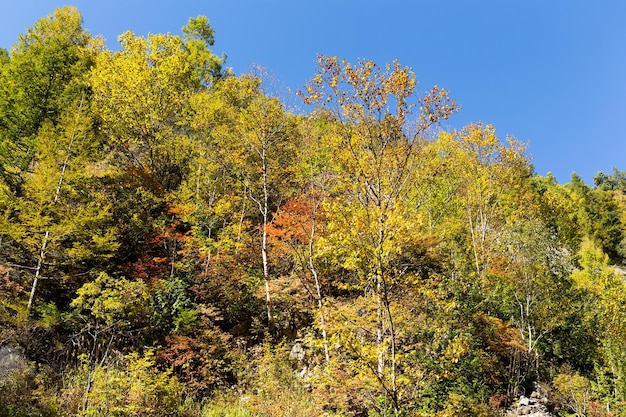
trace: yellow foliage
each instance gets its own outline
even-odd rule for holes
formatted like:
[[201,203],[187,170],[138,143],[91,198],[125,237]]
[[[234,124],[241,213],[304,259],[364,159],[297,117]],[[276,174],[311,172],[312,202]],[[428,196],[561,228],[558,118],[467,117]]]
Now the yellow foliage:
[[456,363],[468,353],[470,349],[470,344],[468,339],[464,335],[459,335],[453,339],[451,343],[447,347],[445,353],[445,357],[453,363]]
[[586,377],[582,376],[577,373],[565,372],[557,375],[552,382],[555,389],[558,394],[558,398],[561,403],[578,417],[582,417],[587,416],[587,410],[590,405],[590,401],[592,397],[591,383]]
[[[100,366],[96,366],[92,375],[87,374],[84,377],[93,379],[89,392],[84,393],[84,400],[78,415],[87,417],[122,416],[132,416],[141,415],[154,417],[170,415],[175,415],[181,408],[184,402],[184,387],[169,370],[161,371],[157,369],[154,357],[154,351],[150,348],[142,355],[135,352],[126,356],[118,363]],[[71,385],[65,390],[69,396],[77,394]],[[75,382],[80,383],[81,375],[77,375]],[[87,372],[87,367],[83,370]]]
[[81,312],[86,312],[94,318],[102,321],[109,326],[121,320],[120,326],[133,321],[145,319],[148,297],[147,286],[141,281],[129,281],[124,278],[114,278],[103,272],[94,281],[84,284],[77,292],[77,298],[72,301],[71,306]]

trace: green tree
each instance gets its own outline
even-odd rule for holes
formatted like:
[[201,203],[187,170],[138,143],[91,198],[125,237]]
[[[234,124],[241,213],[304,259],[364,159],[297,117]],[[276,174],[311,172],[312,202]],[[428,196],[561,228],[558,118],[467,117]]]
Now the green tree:
[[12,192],[20,193],[20,185],[23,180],[23,176],[34,157],[35,136],[46,121],[55,124],[66,109],[73,106],[84,90],[85,82],[85,75],[93,65],[95,56],[101,48],[101,43],[82,28],[82,16],[76,8],[70,6],[54,10],[54,13],[38,21],[21,36],[12,50],[9,59],[4,58],[0,70],[0,176]]
[[576,294],[569,276],[572,266],[572,261],[567,251],[549,231],[539,219],[527,219],[523,221],[517,221],[507,229],[501,239],[505,246],[508,261],[503,276],[496,277],[497,285],[502,285],[503,292],[496,291],[502,302],[502,311],[518,331],[525,348],[525,353],[517,368],[512,370],[511,378],[518,384],[541,378],[541,369],[540,362],[543,356],[551,353],[551,345],[557,344],[557,336],[559,328],[566,328],[569,322],[578,318],[577,311]]
[[188,24],[182,28],[185,41],[185,46],[190,55],[190,59],[196,75],[204,86],[210,86],[215,81],[221,79],[231,72],[228,70],[224,70],[223,65],[226,59],[225,54],[220,58],[215,55],[208,47],[214,45],[214,29],[210,26],[208,18],[204,16],[196,16],[198,17],[189,19]]
[[622,193],[626,192],[626,172],[620,171],[616,168],[613,168],[613,173],[610,175],[600,171],[594,176],[593,180],[596,187],[606,191],[622,191]]
[[244,184],[250,198],[258,208],[261,218],[261,248],[263,277],[265,286],[267,313],[268,322],[270,327],[274,327],[274,321],[270,289],[270,261],[268,257],[268,227],[271,221],[272,207],[276,208],[281,198],[278,182],[286,177],[284,167],[290,166],[290,159],[293,158],[296,144],[293,126],[277,100],[258,95],[242,112],[239,119],[240,134],[248,148],[247,157],[243,160],[244,164],[238,166],[242,175]]
[[[626,401],[626,358],[625,354],[626,316],[624,312],[623,305],[626,298],[626,287],[623,280],[622,273],[610,265],[609,258],[591,239],[585,239],[582,243],[579,254],[579,260],[580,268],[572,273],[572,278],[578,287],[587,291],[592,297],[590,301],[594,307],[589,309],[589,315],[586,319],[594,322],[593,314],[599,319],[599,325],[596,331],[601,348],[602,363],[606,368],[606,374],[611,375],[613,379],[607,384],[612,388],[607,394],[611,396],[607,400],[612,404]],[[600,376],[605,371],[601,369]]]
[[577,175],[573,174],[570,183],[565,186],[570,197],[572,207],[576,207],[575,215],[573,219],[579,230],[579,244],[584,236],[592,237],[595,241],[610,258],[613,263],[621,263],[623,259],[621,254],[624,237],[623,228],[624,224],[624,204],[622,191],[618,189],[611,189],[610,182],[618,183],[618,179],[611,180],[607,177],[606,182],[595,188],[589,186]]

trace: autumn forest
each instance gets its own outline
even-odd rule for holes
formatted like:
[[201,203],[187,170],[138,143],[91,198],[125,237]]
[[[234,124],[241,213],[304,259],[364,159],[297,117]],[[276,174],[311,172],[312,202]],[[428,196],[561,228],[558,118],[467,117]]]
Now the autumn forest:
[[413,71],[399,62],[345,61],[338,57],[318,55],[317,70],[298,92],[299,110],[289,109],[275,93],[263,69],[239,76],[228,69],[226,58],[213,53],[214,32],[205,16],[191,18],[180,34],[119,35],[119,51],[107,50],[102,39],[85,31],[79,10],[66,6],[32,24],[10,51],[0,50],[0,416],[180,416],[197,417],[294,416],[501,416],[521,397],[539,389],[548,399],[551,414],[563,416],[626,416],[626,171],[599,172],[590,185],[574,174],[567,185],[535,174],[524,143],[498,135],[494,126],[478,122],[450,132],[443,127],[461,108],[445,88],[418,85]]

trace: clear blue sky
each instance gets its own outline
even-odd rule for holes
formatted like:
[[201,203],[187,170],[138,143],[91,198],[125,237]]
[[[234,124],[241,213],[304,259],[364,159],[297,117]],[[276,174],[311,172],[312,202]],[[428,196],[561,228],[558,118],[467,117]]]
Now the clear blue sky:
[[398,58],[401,64],[412,67],[420,80],[418,88],[424,91],[436,84],[449,90],[464,109],[449,121],[447,128],[459,128],[472,120],[494,124],[500,136],[512,135],[527,143],[537,174],[544,175],[551,170],[560,182],[568,182],[573,171],[590,184],[597,171],[626,170],[626,2],[621,0],[430,0],[220,0],[150,0],[66,0],[4,0],[0,22],[0,46],[9,49],[26,28],[62,5],[73,4],[83,12],[85,28],[93,34],[103,34],[110,49],[118,49],[117,36],[128,29],[139,35],[170,32],[177,35],[190,16],[206,15],[216,32],[215,52],[228,54],[227,65],[237,73],[248,72],[252,63],[264,66],[285,86],[296,90],[314,75],[316,54],[338,55],[352,61],[360,57],[383,64]]

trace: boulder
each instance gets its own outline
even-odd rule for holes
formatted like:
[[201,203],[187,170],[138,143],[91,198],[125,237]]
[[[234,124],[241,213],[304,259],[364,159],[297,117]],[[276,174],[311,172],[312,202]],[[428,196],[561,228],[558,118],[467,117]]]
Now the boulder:
[[29,371],[29,363],[22,350],[20,349],[8,346],[2,346],[0,349],[0,385],[3,385],[7,379],[16,374],[23,374]]

